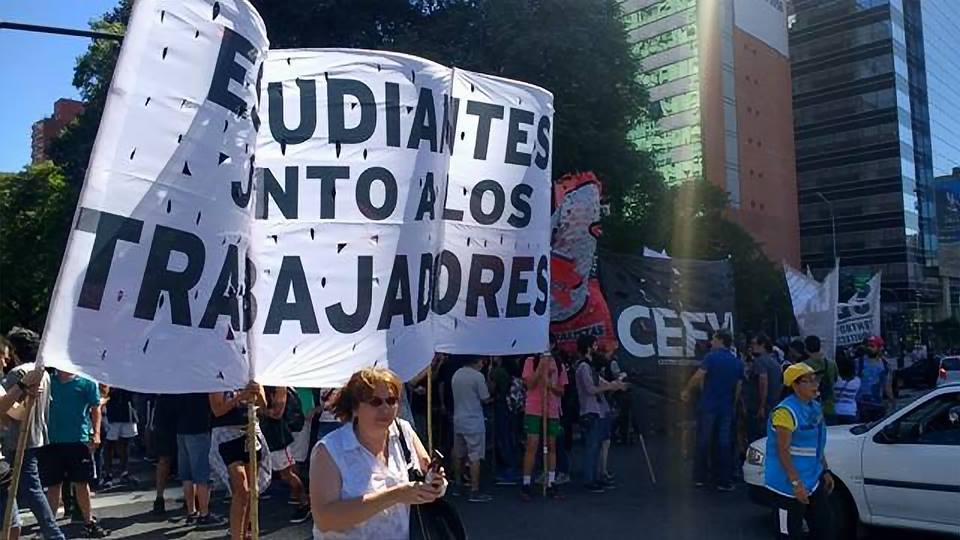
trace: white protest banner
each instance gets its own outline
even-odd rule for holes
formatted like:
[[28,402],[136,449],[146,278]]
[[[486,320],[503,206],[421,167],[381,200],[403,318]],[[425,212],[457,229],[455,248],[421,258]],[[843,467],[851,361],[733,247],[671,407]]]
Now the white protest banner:
[[47,320],[40,356],[45,365],[88,376],[110,385],[143,392],[196,392],[242,387],[250,379],[241,319],[245,256],[252,210],[251,185],[254,154],[258,73],[268,45],[264,24],[246,0],[138,0],[134,5],[93,152]]
[[391,368],[406,380],[429,364],[434,351],[477,354],[510,354],[544,350],[547,346],[547,315],[552,98],[547,91],[521,83],[455,70],[418,58],[385,51],[331,50],[271,50],[264,72],[261,110],[264,124],[258,142],[258,200],[251,249],[256,274],[252,285],[257,309],[251,337],[257,381],[267,384],[334,386],[344,383],[355,370],[372,364]]
[[838,307],[837,322],[837,347],[848,347],[858,344],[867,337],[880,334],[881,328],[880,306],[881,274],[879,273],[871,278],[863,289],[858,291],[848,302],[840,303]]
[[458,112],[451,127],[455,135],[446,194],[443,199],[443,240],[438,261],[435,320],[436,348],[439,352],[502,355],[546,351],[549,340],[549,270],[551,247],[551,204],[552,192],[550,152],[552,139],[553,97],[549,92],[528,84],[456,69],[453,78],[453,101]]
[[[449,154],[440,150],[439,131],[451,74],[449,68],[417,58],[376,52],[350,51],[271,50],[264,70],[262,112],[263,121],[258,150],[258,209],[253,229],[253,257],[257,271],[253,292],[259,303],[252,343],[257,361],[258,381],[332,387],[345,381],[357,368],[376,363],[397,369],[400,360],[429,360],[434,352],[429,314],[434,252],[441,242],[434,209],[420,210],[421,192],[443,193]],[[421,141],[417,124],[429,126],[433,141]]]
[[839,264],[828,274],[821,284],[810,275],[805,275],[785,264],[784,269],[786,279],[790,293],[794,314],[801,331],[805,336],[814,335],[821,339],[822,349],[828,356],[832,355],[836,345]]

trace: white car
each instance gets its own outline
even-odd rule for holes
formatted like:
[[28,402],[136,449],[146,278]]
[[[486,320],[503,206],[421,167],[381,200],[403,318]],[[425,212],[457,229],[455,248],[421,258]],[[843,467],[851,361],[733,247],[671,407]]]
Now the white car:
[[937,386],[941,386],[955,382],[960,382],[960,356],[949,356],[941,358],[938,371]]
[[[828,428],[825,456],[838,485],[832,498],[836,506],[835,517],[843,516],[841,538],[855,538],[861,524],[940,532],[960,536],[960,384],[952,383],[934,389],[901,409],[876,422],[852,426],[833,426]],[[765,438],[754,442],[749,447],[743,473],[752,500],[765,505],[764,469],[766,442]]]

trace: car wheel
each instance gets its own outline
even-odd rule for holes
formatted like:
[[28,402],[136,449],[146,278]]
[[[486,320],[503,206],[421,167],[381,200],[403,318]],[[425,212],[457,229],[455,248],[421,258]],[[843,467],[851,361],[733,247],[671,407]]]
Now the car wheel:
[[836,538],[853,539],[859,540],[865,538],[865,530],[860,521],[858,512],[855,501],[847,488],[838,480],[836,480],[836,486],[830,497],[830,501],[832,512],[832,516],[836,532]]

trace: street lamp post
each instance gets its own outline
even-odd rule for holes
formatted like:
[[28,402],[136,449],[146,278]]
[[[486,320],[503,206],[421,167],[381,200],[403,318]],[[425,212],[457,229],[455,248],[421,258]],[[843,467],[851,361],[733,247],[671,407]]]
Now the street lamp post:
[[118,41],[122,41],[124,35],[106,32],[58,27],[43,25],[39,25],[0,20],[0,29],[5,29],[44,33],[70,36],[83,37],[94,39],[104,39]]
[[832,249],[834,261],[836,265],[837,259],[836,234],[836,228],[835,215],[832,202],[824,195],[820,191],[813,193],[826,203],[830,214],[831,222]]
[[921,303],[922,297],[922,293],[919,289],[915,291],[916,309],[916,320],[917,328],[918,340],[920,344],[924,344],[923,337],[923,321]]
[[[899,319],[900,323],[897,329],[897,333],[899,334],[899,340],[901,344],[901,350],[905,332],[906,334],[906,322],[905,317],[901,312]],[[881,287],[881,296],[883,291],[887,291],[893,295],[896,301],[895,304],[899,305],[903,305],[903,299],[898,291],[895,289],[887,287]],[[887,331],[891,330],[888,326]],[[895,313],[893,317],[895,320]]]

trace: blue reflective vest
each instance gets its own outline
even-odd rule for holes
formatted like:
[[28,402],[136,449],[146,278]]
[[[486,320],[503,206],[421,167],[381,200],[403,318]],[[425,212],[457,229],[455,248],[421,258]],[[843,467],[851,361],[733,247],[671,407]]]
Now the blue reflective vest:
[[[812,493],[817,487],[823,471],[823,456],[826,440],[826,432],[821,404],[815,400],[805,403],[795,395],[790,395],[773,410],[785,409],[794,417],[796,427],[791,440],[790,453],[793,464],[808,493]],[[793,488],[777,453],[777,439],[776,430],[772,425],[772,412],[767,422],[768,435],[766,448],[765,471],[765,483],[766,487],[782,495],[793,497]]]

